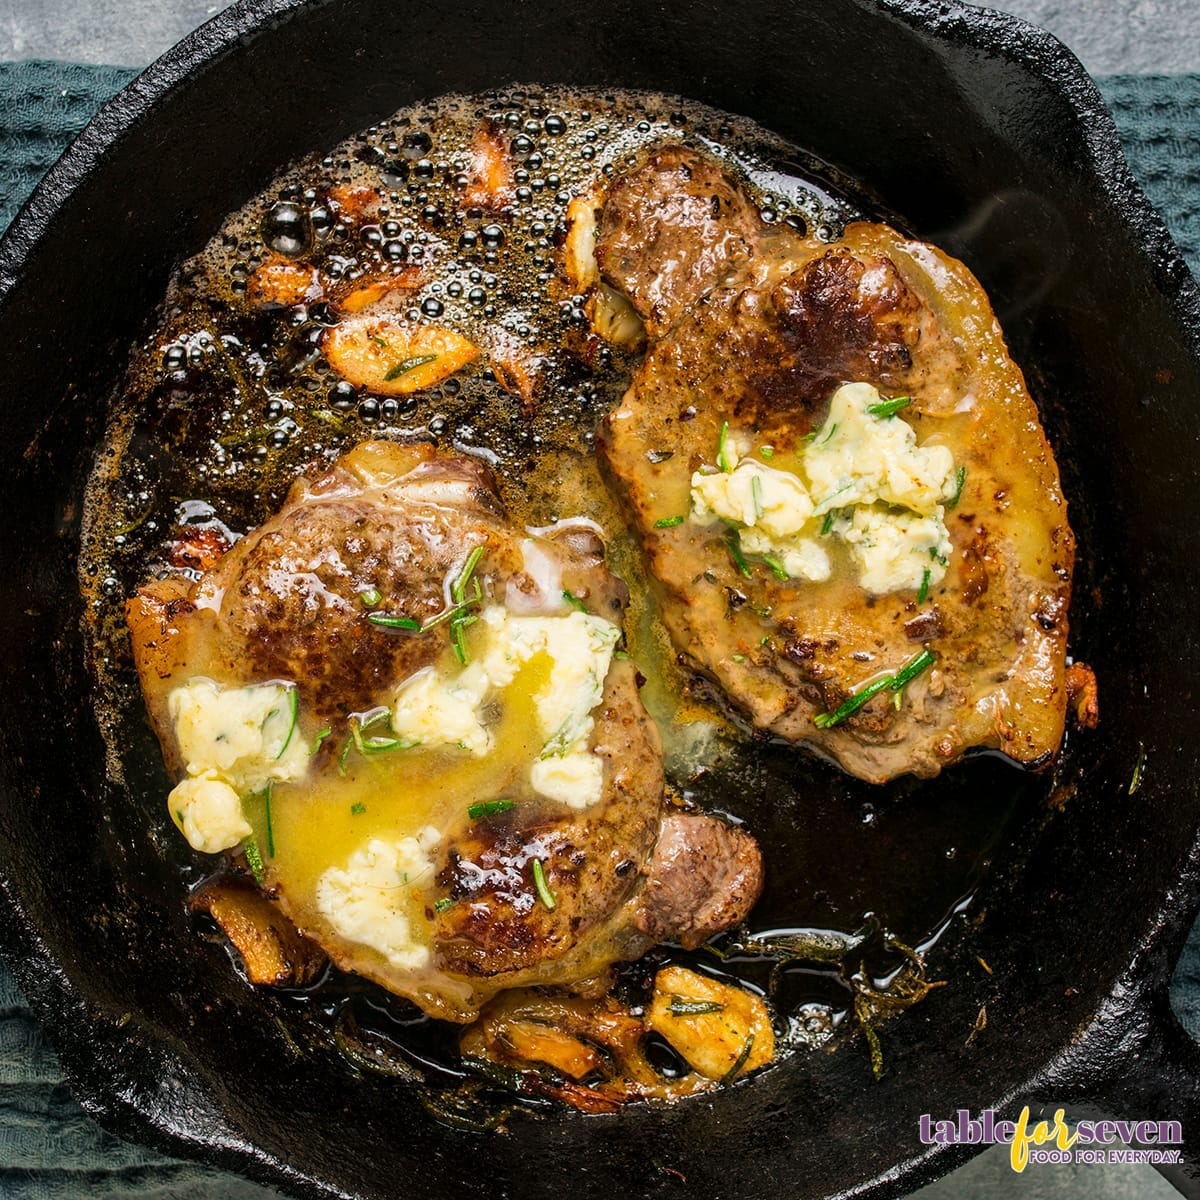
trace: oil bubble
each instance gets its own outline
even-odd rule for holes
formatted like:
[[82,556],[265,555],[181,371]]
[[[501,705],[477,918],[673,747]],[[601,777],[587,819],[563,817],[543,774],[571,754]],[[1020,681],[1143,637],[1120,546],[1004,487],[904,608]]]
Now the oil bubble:
[[262,222],[261,233],[264,243],[274,251],[287,257],[300,257],[311,247],[313,236],[311,221],[307,210],[290,201],[278,201],[269,209]]
[[406,133],[401,140],[401,152],[408,160],[415,160],[424,159],[432,148],[432,140],[429,134],[423,130],[417,130]]
[[401,160],[393,160],[385,164],[380,170],[380,178],[382,183],[389,188],[396,188],[402,186],[408,182],[410,171],[408,164]]

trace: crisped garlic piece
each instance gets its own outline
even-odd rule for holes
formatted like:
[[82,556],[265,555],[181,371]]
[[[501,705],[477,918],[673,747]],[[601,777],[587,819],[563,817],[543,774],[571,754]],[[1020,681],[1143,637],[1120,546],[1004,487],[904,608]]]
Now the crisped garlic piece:
[[774,1034],[768,1010],[760,996],[674,965],[662,968],[656,977],[653,1003],[646,1019],[649,1027],[663,1036],[693,1069],[713,1080],[728,1081],[771,1063],[774,1053]]
[[351,383],[385,395],[406,395],[438,384],[478,357],[479,349],[465,338],[446,328],[411,324],[391,315],[349,317],[324,334],[323,350],[330,364],[338,374]]

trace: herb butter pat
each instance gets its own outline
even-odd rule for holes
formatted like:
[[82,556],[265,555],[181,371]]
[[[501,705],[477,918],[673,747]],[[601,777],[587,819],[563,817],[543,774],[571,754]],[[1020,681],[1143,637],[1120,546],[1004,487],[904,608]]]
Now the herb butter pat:
[[392,842],[374,838],[350,856],[345,868],[328,868],[317,882],[317,907],[340,937],[375,949],[393,965],[410,970],[422,967],[430,960],[430,949],[413,938],[412,906],[420,903],[420,890],[432,881],[434,873],[432,853],[442,838],[441,830],[427,825],[415,835]]
[[529,776],[534,791],[575,808],[586,808],[602,796],[602,766],[586,746],[594,725],[591,713],[600,700],[620,630],[609,621],[577,610],[563,616],[513,616],[504,606],[492,605],[482,612],[477,637],[482,641],[468,666],[451,674],[428,667],[404,682],[395,696],[391,727],[398,737],[426,747],[455,746],[481,756],[493,749],[492,736],[484,721],[484,708],[513,682],[519,670],[536,656],[545,655],[550,661],[546,680],[533,697],[543,749]]
[[194,777],[190,776],[175,787],[170,794],[169,802],[171,814],[191,846],[200,852],[216,853],[234,846],[252,834],[252,828],[245,819],[239,795],[229,784],[211,774]]
[[691,520],[702,524],[721,519],[734,525],[740,553],[761,556],[776,573],[820,583],[833,574],[828,546],[843,542],[861,587],[874,594],[926,588],[943,580],[951,548],[942,503],[955,497],[958,482],[950,449],[940,445],[917,445],[915,429],[868,383],[850,383],[834,392],[827,418],[794,459],[795,467],[787,471],[741,455],[734,438],[724,432],[718,458],[726,468],[695,471],[691,480]]
[[166,702],[187,776],[168,796],[169,809],[193,848],[210,854],[234,847],[252,832],[241,811],[241,797],[264,790],[270,783],[290,781],[302,777],[308,771],[309,753],[296,729],[297,717],[295,688],[281,684],[223,688],[208,679],[196,678],[171,691]]

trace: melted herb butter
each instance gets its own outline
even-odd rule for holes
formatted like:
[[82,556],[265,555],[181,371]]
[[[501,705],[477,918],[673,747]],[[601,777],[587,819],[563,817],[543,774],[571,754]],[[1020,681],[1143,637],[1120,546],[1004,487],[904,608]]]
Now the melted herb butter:
[[[430,944],[434,907],[443,894],[431,870],[418,869],[421,861],[437,862],[444,856],[449,840],[467,831],[470,806],[508,798],[526,819],[546,805],[529,784],[530,764],[538,759],[544,742],[537,718],[536,697],[548,684],[552,664],[541,654],[522,664],[492,710],[487,754],[475,754],[444,742],[431,746],[406,745],[383,753],[363,755],[339,741],[320,753],[305,780],[274,787],[270,801],[271,853],[266,853],[267,813],[261,797],[250,798],[246,804],[263,857],[267,883],[278,888],[294,920],[303,927],[323,931],[326,936],[370,947],[393,966],[422,967],[425,957],[417,951]],[[384,887],[388,918],[379,926],[378,942],[363,914],[385,900],[374,893]],[[438,669],[453,671],[453,657],[447,654]]]
[[357,718],[357,735],[319,754],[302,780],[292,775],[250,805],[261,805],[255,832],[267,881],[281,890],[299,923],[376,951],[392,967],[415,970],[427,965],[433,913],[441,897],[434,866],[444,859],[449,839],[465,830],[474,809],[503,801],[527,819],[548,804],[581,809],[600,800],[604,767],[587,745],[619,631],[609,621],[576,611],[557,617],[513,617],[500,606],[487,607],[469,637],[470,662],[463,667],[452,654],[400,684],[389,722],[386,709]]

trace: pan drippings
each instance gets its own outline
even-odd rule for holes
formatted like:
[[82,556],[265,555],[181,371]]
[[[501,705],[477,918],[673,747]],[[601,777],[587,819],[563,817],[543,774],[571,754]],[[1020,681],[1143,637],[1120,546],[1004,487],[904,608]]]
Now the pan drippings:
[[[971,759],[936,779],[870,786],[746,731],[677,661],[655,611],[640,552],[592,449],[597,423],[623,396],[639,352],[635,339],[597,334],[596,311],[563,269],[572,202],[627,169],[648,146],[674,140],[719,157],[745,178],[763,219],[831,240],[873,205],[832,169],[743,120],[665,96],[514,89],[502,93],[446,98],[406,110],[287,172],[227,220],[205,249],[181,265],[109,415],[108,435],[90,484],[82,569],[112,773],[127,778],[130,758],[158,753],[147,735],[123,624],[122,601],[147,579],[172,575],[195,580],[238,537],[276,513],[297,476],[317,474],[354,445],[370,439],[426,443],[485,463],[515,524],[542,531],[581,515],[603,530],[610,568],[630,586],[626,649],[647,678],[642,695],[664,738],[669,793],[677,805],[713,813],[752,830],[764,852],[766,889],[749,925],[691,953],[668,946],[619,971],[614,996],[634,1010],[647,1003],[655,967],[672,962],[717,982],[729,979],[770,999],[780,1057],[828,1040],[847,1015],[866,1013],[861,997],[905,981],[917,999],[930,979],[954,979],[955,962],[930,951],[946,929],[966,924],[972,893],[1020,809],[1046,790],[1047,782],[984,756]],[[454,1119],[483,1119],[514,1080],[464,1057],[446,1027],[371,984],[334,972],[294,993],[287,1025],[307,1053],[335,1045],[355,1067],[426,1079]],[[444,377],[425,342],[393,351],[387,329],[446,331],[476,353]],[[665,1042],[651,1034],[644,1051],[665,1080],[688,1069]],[[171,833],[157,792],[141,798],[149,827]],[[333,353],[339,336],[361,329],[349,367]],[[378,349],[368,386],[354,373]],[[196,877],[180,846],[182,878]],[[461,1087],[486,1097],[478,1109]]]

